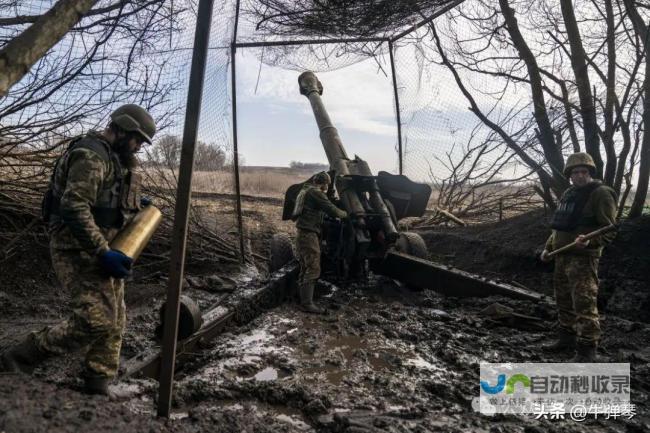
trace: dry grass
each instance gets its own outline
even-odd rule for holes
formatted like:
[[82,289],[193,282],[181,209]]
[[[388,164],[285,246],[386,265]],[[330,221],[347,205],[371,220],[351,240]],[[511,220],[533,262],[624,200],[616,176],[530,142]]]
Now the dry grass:
[[[286,191],[293,184],[302,182],[309,178],[313,173],[302,170],[280,167],[241,167],[240,172],[240,188],[242,194],[265,197],[283,198]],[[194,171],[192,190],[196,192],[227,194],[235,194],[235,178],[234,171],[227,169],[215,171]],[[176,182],[177,171],[173,172],[169,169],[147,170],[149,184],[163,185],[167,183],[168,187],[175,186]]]

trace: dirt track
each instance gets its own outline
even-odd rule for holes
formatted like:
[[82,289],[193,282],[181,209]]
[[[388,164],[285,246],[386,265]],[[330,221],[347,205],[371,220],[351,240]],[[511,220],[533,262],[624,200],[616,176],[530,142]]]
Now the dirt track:
[[[553,308],[500,298],[468,299],[444,298],[431,291],[412,293],[390,280],[378,278],[366,284],[342,288],[323,283],[318,289],[330,314],[320,317],[301,314],[289,303],[267,312],[252,322],[218,338],[210,348],[185,367],[177,377],[173,418],[167,422],[153,417],[155,390],[154,381],[130,379],[119,386],[123,399],[117,402],[81,394],[78,378],[79,357],[71,356],[40,368],[32,380],[13,375],[0,375],[0,431],[13,432],[42,431],[188,431],[448,431],[523,432],[556,431],[650,431],[648,393],[650,389],[650,326],[644,322],[626,320],[612,313],[605,316],[602,354],[611,360],[632,363],[632,402],[637,404],[637,416],[630,420],[592,420],[584,423],[540,421],[529,418],[485,417],[472,410],[472,399],[478,395],[478,361],[557,361],[561,358],[546,358],[537,347],[552,335]],[[46,266],[31,274],[18,268],[0,291],[1,328],[0,337],[3,346],[40,322],[55,321],[66,309]],[[505,225],[488,228],[448,229],[426,235],[430,247],[471,271],[488,265]],[[151,337],[164,282],[130,285],[129,306],[130,318],[123,356],[128,357],[153,344]],[[492,270],[504,279],[509,276],[528,286],[548,291],[548,276],[530,257],[544,229],[530,230],[532,219],[510,225],[529,229],[529,240],[518,243],[511,260],[507,254],[497,255]],[[518,324],[498,321],[480,312],[495,301],[511,307],[518,312],[543,318],[542,329],[519,329]],[[638,255],[626,258],[628,279],[622,278],[620,260],[604,259],[604,274],[626,289],[645,278],[641,270],[632,272],[646,256]],[[205,309],[220,294],[190,289]],[[645,225],[637,233],[630,227],[631,239],[645,240],[638,233],[648,233]],[[455,236],[454,249],[440,239]],[[616,294],[611,295],[605,304],[616,306]],[[46,255],[34,255],[42,261]]]

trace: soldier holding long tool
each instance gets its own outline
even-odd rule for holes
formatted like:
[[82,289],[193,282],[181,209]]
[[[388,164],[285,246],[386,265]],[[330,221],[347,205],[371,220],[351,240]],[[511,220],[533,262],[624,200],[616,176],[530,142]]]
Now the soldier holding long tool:
[[129,275],[133,258],[109,246],[121,229],[125,227],[141,209],[143,203],[140,196],[136,154],[144,142],[150,143],[156,131],[155,122],[149,113],[140,106],[129,104],[119,108],[111,114],[111,122],[103,132],[89,132],[85,136],[72,140],[67,150],[57,162],[44,203],[43,214],[49,221],[50,249],[54,270],[60,282],[72,295],[72,312],[67,320],[32,333],[22,342],[1,355],[5,370],[30,372],[36,364],[52,355],[87,347],[85,362],[85,390],[89,393],[109,395],[108,384],[117,374],[125,321],[124,278]]
[[[550,261],[553,255],[555,259],[554,282],[555,295],[558,310],[559,332],[559,340],[545,347],[546,350],[560,352],[577,352],[572,362],[595,362],[596,350],[601,334],[597,305],[598,285],[598,263],[604,246],[613,240],[616,232],[600,230],[600,234],[587,239],[586,234],[607,226],[613,226],[615,222],[617,197],[613,189],[594,179],[596,167],[590,155],[586,153],[576,153],[569,156],[564,173],[571,181],[572,185],[562,196],[551,223],[553,230],[541,255],[542,261]],[[576,246],[552,254],[551,252],[562,248],[572,243]]]
[[300,265],[299,283],[300,307],[303,311],[311,313],[322,314],[323,310],[313,303],[313,297],[315,284],[320,275],[320,239],[322,222],[325,214],[335,218],[346,218],[348,214],[334,205],[325,194],[331,182],[330,176],[325,171],[315,175],[310,181],[306,182],[297,197],[293,215],[297,227],[296,246],[297,255]]

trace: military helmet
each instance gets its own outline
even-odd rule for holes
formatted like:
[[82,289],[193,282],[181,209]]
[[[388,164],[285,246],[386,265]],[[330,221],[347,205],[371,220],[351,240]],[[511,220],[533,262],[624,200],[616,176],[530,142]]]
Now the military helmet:
[[328,173],[324,171],[316,174],[313,178],[313,183],[317,185],[328,185],[331,183],[331,179]]
[[596,166],[592,157],[587,153],[583,152],[579,152],[570,155],[567,159],[566,164],[564,170],[564,174],[566,177],[570,177],[572,169],[579,166],[587,166],[593,178],[596,173]]
[[118,126],[126,131],[133,132],[137,132],[142,135],[145,141],[150,144],[152,143],[152,138],[155,134],[156,130],[156,126],[154,120],[147,110],[135,104],[128,104],[118,107],[110,116],[112,121]]

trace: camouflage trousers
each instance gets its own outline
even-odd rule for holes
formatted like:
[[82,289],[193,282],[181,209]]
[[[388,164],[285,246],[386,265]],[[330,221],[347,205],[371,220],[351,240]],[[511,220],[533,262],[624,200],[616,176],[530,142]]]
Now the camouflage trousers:
[[306,230],[298,229],[296,239],[296,253],[300,266],[299,283],[302,284],[310,280],[316,280],[319,278],[321,270],[320,265],[320,240],[318,234]]
[[34,334],[37,347],[47,353],[61,354],[87,347],[85,362],[87,374],[108,377],[113,377],[117,374],[123,333],[125,325],[124,281],[106,276],[101,270],[95,258],[82,251],[67,251],[50,248],[54,270],[60,283],[72,296],[72,314],[64,321],[46,328]]
[[597,304],[598,286],[598,267],[599,259],[596,257],[576,255],[558,255],[555,260],[554,283],[555,295],[558,311],[558,320],[561,327],[577,335],[578,341],[588,344],[598,343],[601,333]]

